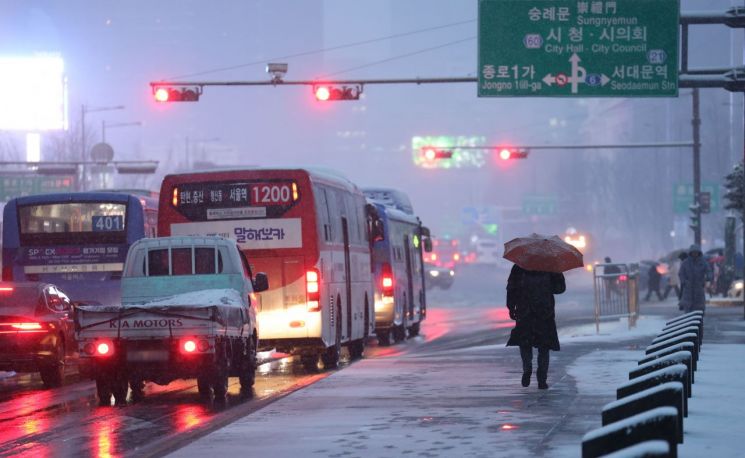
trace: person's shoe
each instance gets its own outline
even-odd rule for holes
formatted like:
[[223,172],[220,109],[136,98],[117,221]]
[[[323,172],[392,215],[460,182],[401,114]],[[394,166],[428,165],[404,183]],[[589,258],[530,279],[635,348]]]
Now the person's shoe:
[[521,383],[523,387],[528,387],[530,384],[531,375],[533,375],[529,372],[524,372],[522,376]]
[[538,381],[538,389],[544,390],[548,389],[548,385],[547,385],[546,381]]

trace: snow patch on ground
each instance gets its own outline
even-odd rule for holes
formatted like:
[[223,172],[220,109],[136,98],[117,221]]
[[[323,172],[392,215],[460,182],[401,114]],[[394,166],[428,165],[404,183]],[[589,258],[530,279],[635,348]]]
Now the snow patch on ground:
[[637,367],[638,360],[644,356],[640,351],[618,350],[609,350],[607,351],[596,351],[580,357],[568,367],[567,372],[575,381],[579,394],[586,395],[615,396],[615,391],[617,387],[629,381],[628,372]]
[[696,381],[692,388],[692,397],[689,401],[689,416],[684,420],[685,442],[679,448],[680,458],[709,456],[724,457],[736,457],[743,456],[742,434],[745,429],[745,351],[745,345],[733,344],[703,344],[696,374]]
[[630,328],[627,317],[612,321],[604,321],[600,323],[600,332],[597,333],[595,324],[567,327],[559,329],[559,334],[560,342],[569,344],[574,343],[597,342],[615,342],[649,336],[657,336],[665,326],[666,322],[664,318],[657,316],[640,316],[637,320],[636,326]]

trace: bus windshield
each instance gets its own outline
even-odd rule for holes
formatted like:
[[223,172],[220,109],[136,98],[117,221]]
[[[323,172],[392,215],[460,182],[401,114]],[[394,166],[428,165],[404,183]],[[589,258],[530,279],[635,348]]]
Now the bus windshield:
[[127,205],[123,203],[107,202],[66,202],[45,204],[19,206],[19,232],[22,245],[33,244],[72,244],[81,243],[81,236],[85,237],[85,243],[124,243],[126,239],[125,225]]

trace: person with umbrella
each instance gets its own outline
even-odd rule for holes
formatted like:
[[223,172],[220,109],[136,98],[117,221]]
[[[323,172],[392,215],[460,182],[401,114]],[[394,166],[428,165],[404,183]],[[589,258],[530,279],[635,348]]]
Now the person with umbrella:
[[705,310],[706,297],[705,292],[707,284],[711,279],[711,271],[706,261],[703,257],[700,247],[694,244],[689,248],[689,256],[682,263],[679,272],[680,284],[683,285],[680,303],[683,307],[684,312],[688,313],[694,310]]
[[504,258],[514,262],[507,284],[507,304],[510,318],[516,322],[506,346],[519,346],[523,365],[522,386],[529,387],[532,374],[533,347],[538,349],[538,357],[537,380],[539,389],[548,389],[549,350],[559,351],[560,347],[555,320],[555,305],[554,294],[562,294],[566,288],[563,272],[570,269],[583,266],[582,254],[575,248],[555,236],[550,237],[534,234],[529,237],[518,238],[506,243]]

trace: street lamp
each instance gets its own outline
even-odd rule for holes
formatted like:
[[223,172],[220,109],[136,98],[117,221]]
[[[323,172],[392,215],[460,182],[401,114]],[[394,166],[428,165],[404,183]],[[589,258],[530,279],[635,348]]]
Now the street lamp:
[[105,120],[102,120],[101,124],[102,126],[102,142],[106,142],[106,136],[105,138],[107,128],[113,128],[133,126],[142,126],[143,123],[139,121],[134,122],[130,122],[116,123],[107,124]]
[[[85,119],[87,113],[101,112],[106,111],[122,110],[126,107],[122,105],[102,107],[97,107],[89,108],[84,103],[81,107],[81,135],[80,158],[81,163],[86,161],[86,148]],[[83,164],[81,180],[76,183],[76,188],[78,189],[85,188],[84,184],[85,176],[85,167]]]

